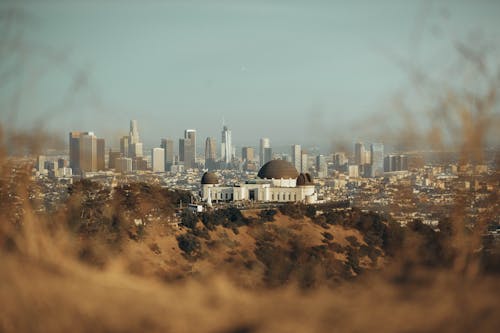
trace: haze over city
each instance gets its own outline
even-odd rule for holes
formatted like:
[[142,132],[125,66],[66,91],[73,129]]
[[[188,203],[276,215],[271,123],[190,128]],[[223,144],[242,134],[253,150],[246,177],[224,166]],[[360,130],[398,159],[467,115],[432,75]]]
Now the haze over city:
[[[126,133],[128,119],[139,119],[145,145],[157,145],[160,137],[180,137],[184,128],[196,128],[200,137],[217,136],[223,120],[233,129],[235,145],[257,145],[259,137],[270,137],[276,146],[298,143],[330,149],[332,142],[342,141],[351,144],[357,139],[374,140],[383,130],[373,128],[373,120],[384,119],[383,125],[387,126],[400,106],[395,99],[412,94],[416,87],[411,75],[418,70],[441,79],[448,77],[451,64],[461,61],[455,50],[458,42],[487,43],[498,38],[500,3],[495,1],[420,1],[410,2],[392,1],[343,3],[334,1],[251,1],[179,1],[115,2],[5,1],[0,4],[1,11],[14,9],[19,11],[9,26],[20,46],[11,50],[21,59],[22,76],[9,81],[0,98],[3,119],[15,112],[16,127],[27,128],[41,125],[64,139],[70,130],[90,130],[99,133],[113,146],[118,146],[117,138]],[[9,93],[21,89],[20,95]]]

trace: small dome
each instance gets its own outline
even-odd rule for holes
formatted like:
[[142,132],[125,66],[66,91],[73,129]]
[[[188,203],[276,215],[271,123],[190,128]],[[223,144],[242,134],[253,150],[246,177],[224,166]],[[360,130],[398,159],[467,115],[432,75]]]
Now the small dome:
[[300,173],[300,174],[297,178],[297,183],[296,181],[297,186],[303,186],[314,185],[312,177],[309,173]]
[[262,166],[258,173],[258,177],[265,179],[293,179],[297,178],[298,174],[297,170],[295,168],[291,163],[284,160],[271,160]]
[[201,180],[201,184],[218,184],[219,182],[218,178],[216,174],[212,172],[205,172],[202,177]]

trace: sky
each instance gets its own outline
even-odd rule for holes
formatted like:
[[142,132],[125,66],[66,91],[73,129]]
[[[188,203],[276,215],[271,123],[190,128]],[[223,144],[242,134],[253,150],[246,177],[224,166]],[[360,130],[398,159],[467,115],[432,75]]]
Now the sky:
[[447,65],[453,56],[453,42],[480,39],[496,42],[500,31],[500,1],[206,1],[0,1],[0,12],[5,13],[13,7],[18,15],[13,18],[0,17],[3,33],[0,37],[20,42],[8,44],[0,51],[12,56],[0,58],[0,74],[13,65],[16,74],[0,84],[0,104],[3,121],[19,127],[41,126],[64,137],[72,130],[93,131],[112,146],[117,144],[119,136],[128,134],[129,119],[137,119],[141,136],[146,145],[159,145],[161,137],[180,138],[188,127],[196,129],[200,142],[210,135],[220,141],[223,120],[230,127],[235,145],[257,146],[260,137],[269,137],[273,145],[303,144],[327,147],[331,141],[365,139],[367,125],[383,132],[388,120],[386,116],[397,93],[413,89],[408,77],[408,69],[415,65],[434,73]]

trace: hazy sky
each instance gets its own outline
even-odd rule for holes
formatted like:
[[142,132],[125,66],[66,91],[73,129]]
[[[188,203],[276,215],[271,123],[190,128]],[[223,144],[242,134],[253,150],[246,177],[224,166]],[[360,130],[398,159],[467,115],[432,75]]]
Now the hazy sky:
[[[67,135],[70,130],[91,130],[113,142],[128,131],[129,119],[138,119],[141,136],[148,145],[159,143],[161,137],[180,138],[185,128],[196,128],[200,139],[213,135],[219,142],[223,116],[233,132],[233,141],[239,145],[257,145],[259,137],[268,136],[274,144],[296,143],[325,145],[337,138],[364,138],[359,125],[370,118],[370,126],[384,126],[384,119],[374,122],[372,115],[389,107],[398,90],[411,89],[404,66],[418,65],[433,71],[448,64],[453,41],[480,38],[497,39],[500,32],[500,1],[187,1],[40,1],[1,1],[0,9],[17,8],[22,9],[23,17],[14,22],[3,19],[4,37],[16,30],[24,46],[20,75],[0,87],[0,102],[3,120],[13,109],[17,114],[16,126],[31,126],[40,116],[44,117],[46,127]],[[0,61],[0,68],[9,66],[8,58]]]

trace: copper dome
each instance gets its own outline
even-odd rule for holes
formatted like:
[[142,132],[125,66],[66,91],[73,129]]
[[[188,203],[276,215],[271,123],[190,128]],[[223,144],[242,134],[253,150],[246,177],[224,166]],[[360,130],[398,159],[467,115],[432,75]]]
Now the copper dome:
[[291,163],[284,160],[271,160],[262,166],[258,173],[258,177],[265,179],[293,179],[297,178],[298,174],[297,170],[295,168]]
[[314,185],[312,177],[309,173],[300,173],[300,174],[297,178],[297,183],[296,181],[297,186],[303,186]]
[[201,184],[217,184],[219,183],[218,178],[216,174],[212,172],[205,172],[202,177],[201,180]]

